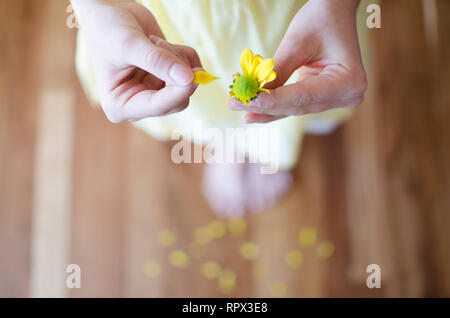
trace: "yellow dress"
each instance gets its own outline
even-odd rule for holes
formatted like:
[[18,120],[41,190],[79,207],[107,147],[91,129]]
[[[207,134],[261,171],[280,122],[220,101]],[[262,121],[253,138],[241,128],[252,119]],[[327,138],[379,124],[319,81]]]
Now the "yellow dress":
[[[205,142],[199,126],[205,129],[213,127],[221,129],[225,133],[226,128],[238,128],[253,129],[258,131],[259,136],[264,136],[263,129],[269,134],[277,129],[279,138],[275,152],[271,143],[259,143],[260,148],[252,147],[245,143],[235,145],[235,151],[257,161],[261,152],[274,155],[268,161],[276,160],[280,169],[291,169],[296,163],[298,158],[305,126],[308,121],[322,117],[329,118],[338,123],[350,117],[351,111],[347,109],[337,109],[314,115],[289,117],[269,124],[248,125],[242,124],[242,113],[229,110],[226,105],[233,74],[240,71],[240,54],[246,47],[266,58],[273,56],[291,21],[300,8],[308,1],[306,0],[157,0],[140,0],[139,2],[151,10],[169,42],[191,46],[196,49],[206,70],[221,79],[205,86],[200,86],[191,99],[190,106],[183,112],[163,117],[144,119],[133,124],[159,140],[170,140],[174,128],[182,128],[193,133],[193,140]],[[84,88],[91,101],[98,104],[98,96],[96,91],[95,78],[81,32],[78,39],[77,56],[77,70]],[[295,82],[295,73],[288,82]]]

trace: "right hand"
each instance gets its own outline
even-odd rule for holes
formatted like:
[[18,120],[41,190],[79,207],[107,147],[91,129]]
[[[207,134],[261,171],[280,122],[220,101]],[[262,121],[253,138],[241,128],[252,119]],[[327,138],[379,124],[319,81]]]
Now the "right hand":
[[170,114],[184,110],[189,104],[189,99],[197,87],[193,82],[195,69],[201,70],[200,60],[194,49],[184,46],[167,43],[153,15],[143,6],[134,2],[124,2],[92,1],[88,3],[73,1],[93,62],[99,88],[102,107],[110,122],[117,123],[128,120],[135,121],[143,118]]

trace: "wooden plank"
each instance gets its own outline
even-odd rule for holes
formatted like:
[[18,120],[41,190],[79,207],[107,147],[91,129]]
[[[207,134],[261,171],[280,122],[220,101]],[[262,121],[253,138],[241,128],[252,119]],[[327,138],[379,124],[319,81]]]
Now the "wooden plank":
[[[392,238],[394,270],[396,274],[392,281],[396,285],[393,295],[405,296],[437,295],[442,293],[437,286],[447,277],[441,270],[438,277],[433,278],[432,259],[423,255],[430,252],[424,244],[437,243],[444,238],[435,231],[436,222],[433,226],[432,216],[441,215],[440,204],[445,196],[442,196],[442,173],[447,170],[441,159],[441,151],[448,147],[448,141],[442,142],[439,132],[440,126],[434,115],[435,107],[432,83],[433,69],[431,49],[426,38],[423,16],[422,1],[397,1],[384,3],[384,25],[375,38],[375,60],[380,67],[376,68],[375,75],[377,79],[374,104],[377,108],[374,118],[376,125],[377,158],[381,164],[383,181],[382,187],[386,201],[388,227]],[[435,237],[430,243],[430,237]]]
[[[125,241],[125,283],[124,289],[126,297],[218,297],[223,296],[214,280],[208,281],[202,274],[202,267],[205,262],[214,261],[224,268],[233,270],[237,276],[237,288],[232,296],[243,296],[251,294],[251,286],[248,282],[249,263],[239,258],[237,241],[229,236],[212,242],[206,245],[204,254],[197,258],[191,255],[189,265],[185,268],[176,268],[169,263],[170,250],[180,249],[189,254],[189,246],[195,239],[195,230],[215,220],[215,216],[206,204],[200,192],[202,165],[175,165],[170,160],[170,147],[154,140],[142,131],[131,128],[127,132],[128,147],[126,151],[127,156],[126,167],[126,194],[125,209],[127,213]],[[158,244],[157,235],[161,230],[170,230],[176,235],[176,243],[172,247],[166,248]],[[144,277],[143,266],[148,261],[155,261],[161,268],[161,275],[155,278]]]
[[450,160],[450,134],[448,127],[450,120],[450,93],[448,89],[450,82],[450,42],[448,35],[450,24],[448,17],[450,13],[450,2],[443,0],[436,0],[437,20],[437,44],[428,46],[429,68],[431,72],[429,81],[433,84],[429,87],[432,96],[427,102],[426,113],[427,111],[426,121],[427,129],[435,133],[427,140],[422,141],[427,144],[427,150],[421,154],[422,165],[431,165],[425,177],[427,190],[427,202],[423,205],[426,212],[422,219],[425,231],[424,240],[424,245],[427,252],[427,291],[427,295],[435,295],[450,296],[450,275],[448,271],[450,264],[450,255],[448,248],[450,241],[448,230],[450,223],[450,198],[448,194],[450,190],[450,169],[447,164]]
[[27,35],[32,31],[33,24],[38,23],[42,15],[41,7],[35,6],[26,1],[13,1],[15,2],[4,1],[0,2],[0,38],[2,44],[0,48],[0,86],[0,219],[0,253],[2,257],[0,264],[0,297],[25,297],[29,295],[30,226],[31,218],[34,146],[36,122],[36,105],[34,101],[37,91],[35,78],[37,74],[33,61],[32,49],[36,46],[37,39],[29,39]]
[[110,124],[101,110],[92,108],[88,103],[79,86],[79,95],[75,127],[77,133],[75,141],[74,156],[74,166],[72,236],[72,245],[71,262],[80,266],[82,274],[82,289],[72,289],[70,295],[74,297],[123,297],[123,268],[125,260],[123,256],[123,229],[127,214],[123,209],[122,199],[124,191],[122,173],[124,150],[123,126]]
[[34,187],[31,258],[31,297],[65,297],[69,293],[66,284],[66,269],[70,262],[70,229],[72,205],[72,168],[75,96],[71,90],[66,91],[59,89],[53,90],[49,89],[42,91],[41,101],[39,103],[39,129],[37,133],[36,154],[34,170]]
[[76,92],[73,87],[76,79],[73,67],[75,33],[68,29],[65,24],[66,17],[65,10],[68,3],[56,0],[47,0],[45,4],[41,22],[32,26],[40,25],[41,34],[38,45],[33,52],[39,72],[36,79],[39,84],[38,107],[39,112],[35,162],[34,167],[34,184],[32,230],[30,296],[35,297],[65,297],[69,293],[66,284],[66,268],[70,263],[70,226],[72,206],[72,169],[74,122],[74,114],[76,99]]

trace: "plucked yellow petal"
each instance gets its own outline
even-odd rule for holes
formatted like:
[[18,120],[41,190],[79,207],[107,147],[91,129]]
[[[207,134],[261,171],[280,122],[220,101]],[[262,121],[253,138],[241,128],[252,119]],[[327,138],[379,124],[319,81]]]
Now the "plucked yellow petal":
[[270,74],[272,72],[275,65],[275,61],[272,59],[267,59],[263,60],[256,70],[256,78],[260,83],[265,81],[266,79]]
[[199,71],[194,73],[194,80],[193,82],[197,84],[208,84],[217,79],[218,78],[212,75],[207,72],[203,71]]
[[250,49],[246,49],[242,52],[241,57],[241,67],[245,75],[249,75],[250,74],[253,62],[253,54]]

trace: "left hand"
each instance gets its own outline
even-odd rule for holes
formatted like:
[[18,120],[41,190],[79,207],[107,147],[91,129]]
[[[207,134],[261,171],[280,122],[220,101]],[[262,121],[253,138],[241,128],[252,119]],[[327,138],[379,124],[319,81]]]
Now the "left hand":
[[[244,117],[245,123],[267,123],[291,115],[300,115],[320,112],[334,108],[358,106],[362,103],[367,86],[366,74],[362,64],[361,56],[356,29],[356,10],[359,0],[345,0],[341,1],[325,0],[310,0],[297,14],[291,23],[275,55],[275,70],[278,76],[274,82],[268,84],[266,88],[271,89],[271,94],[261,93],[258,98],[249,103],[249,107],[232,98],[229,102],[229,109],[248,112]],[[299,79],[295,84],[283,86],[296,70],[299,70]]]

